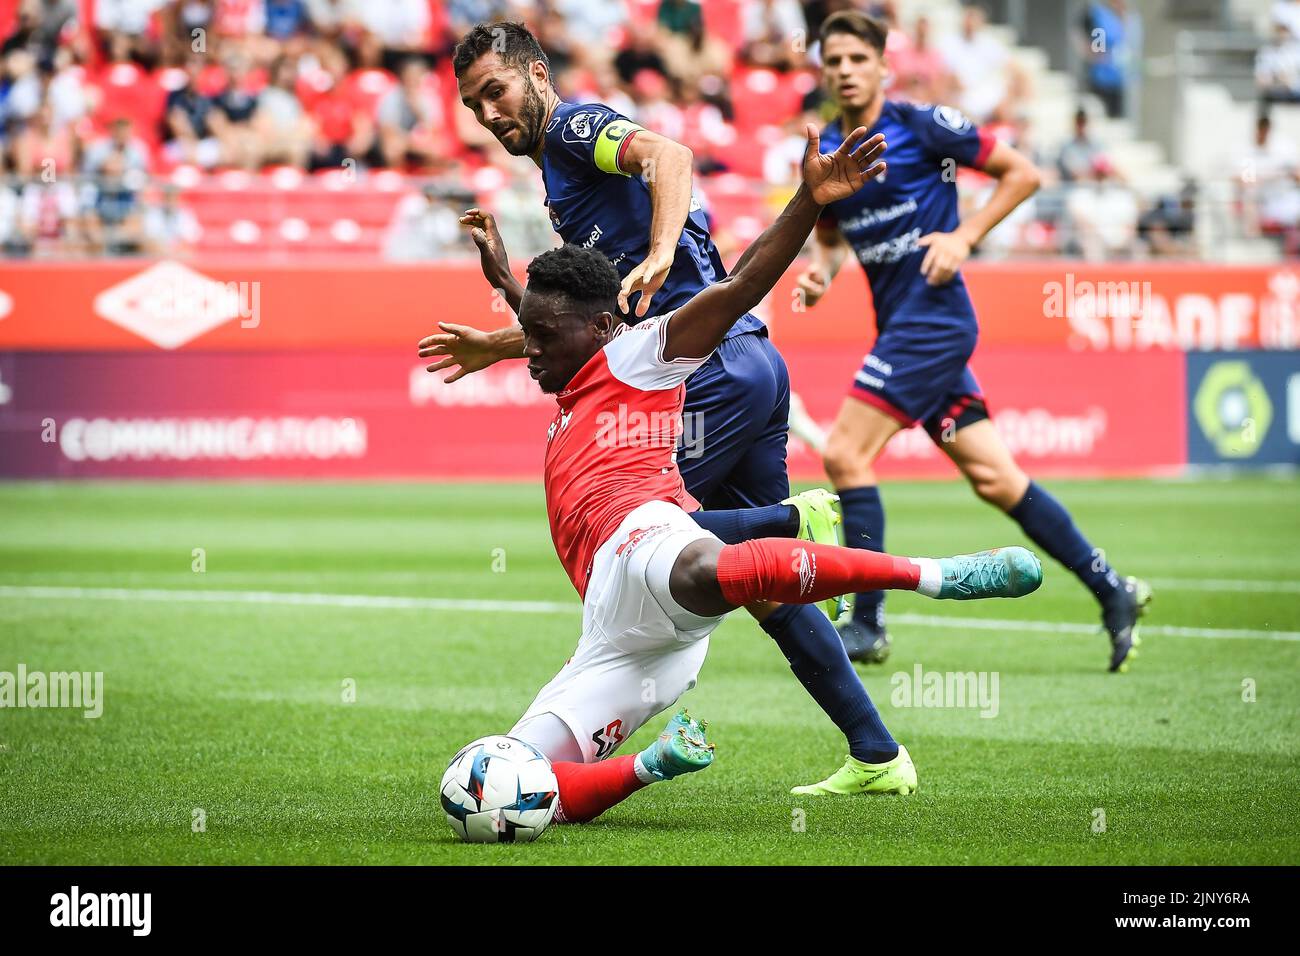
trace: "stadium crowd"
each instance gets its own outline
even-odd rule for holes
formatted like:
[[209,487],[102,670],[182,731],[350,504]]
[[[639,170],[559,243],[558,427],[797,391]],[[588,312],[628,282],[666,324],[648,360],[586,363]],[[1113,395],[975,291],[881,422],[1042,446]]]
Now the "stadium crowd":
[[1274,131],[1270,112],[1279,104],[1300,104],[1300,0],[1275,0],[1269,13],[1270,34],[1257,51],[1255,61],[1255,80],[1260,104],[1253,141],[1237,156],[1243,227],[1247,235],[1276,236],[1289,256],[1300,255],[1300,152],[1295,143]]
[[[411,259],[473,252],[455,224],[455,212],[474,199],[523,210],[507,226],[507,241],[525,255],[550,247],[550,231],[533,176],[517,175],[515,163],[459,104],[449,58],[456,39],[474,22],[506,17],[528,22],[547,51],[557,87],[569,101],[602,101],[692,148],[724,251],[750,239],[793,183],[805,121],[825,121],[829,108],[818,88],[813,37],[826,14],[853,5],[888,21],[893,97],[954,103],[975,120],[1034,156],[1048,175],[1047,187],[986,241],[984,255],[1070,254],[1098,258],[1192,254],[1193,190],[1147,203],[1133,191],[1088,131],[1089,114],[1081,109],[1068,142],[1036,143],[1026,116],[1031,84],[975,6],[965,8],[957,31],[938,36],[925,16],[904,17],[897,0],[742,0],[703,6],[696,0],[28,0],[0,0],[0,162],[0,246],[7,255],[176,254],[210,246],[214,228],[253,248],[268,231],[291,241],[308,235],[308,224],[244,223],[234,214],[205,221],[220,201],[198,202],[202,190],[273,179],[279,189],[317,180],[365,181],[384,169],[402,174],[386,228],[329,223],[338,247],[373,232],[376,252]],[[986,184],[978,173],[962,171],[963,201],[977,202]],[[1104,0],[1090,16],[1123,9],[1122,0]],[[1119,100],[1101,97],[1106,111]]]

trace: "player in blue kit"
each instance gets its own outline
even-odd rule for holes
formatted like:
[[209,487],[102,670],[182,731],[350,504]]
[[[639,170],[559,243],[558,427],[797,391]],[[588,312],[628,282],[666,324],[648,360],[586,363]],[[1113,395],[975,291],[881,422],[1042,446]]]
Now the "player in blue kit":
[[[563,241],[598,250],[613,262],[623,281],[619,303],[629,323],[674,310],[726,275],[702,209],[692,192],[692,151],[599,104],[575,104],[561,101],[551,84],[545,53],[523,25],[501,22],[476,26],[458,45],[454,62],[463,101],[511,154],[531,156],[541,170],[551,222]],[[718,353],[689,382],[685,418],[688,441],[678,461],[689,491],[709,510],[773,506],[789,495],[785,463],[789,392],[788,373],[761,320],[747,314],[734,324]],[[488,334],[479,342],[459,342],[457,356],[469,359],[471,372],[478,363],[518,356],[523,334],[515,327]],[[509,300],[521,293],[518,282],[507,273],[498,286]],[[771,514],[788,525],[789,508],[777,508]]]
[[[458,44],[452,60],[462,101],[511,154],[530,157],[541,170],[552,223],[565,242],[600,251],[614,264],[622,281],[618,303],[628,324],[673,311],[727,276],[701,209],[692,196],[692,156],[690,150],[601,105],[562,102],[552,84],[546,55],[523,25],[501,22],[477,25]],[[827,494],[790,497],[785,457],[790,395],[787,369],[759,320],[747,312],[734,323],[715,352],[687,380],[683,417],[687,432],[676,460],[687,490],[706,509],[691,514],[697,524],[727,543],[800,534],[832,541],[838,517]],[[908,759],[883,724],[828,617],[809,605],[757,603],[747,608],[782,651],[800,682],[848,739],[850,758],[825,792],[873,792],[894,778],[888,770]],[[489,332],[441,323],[442,331],[421,341],[420,356],[436,359],[429,371],[455,368],[447,382],[505,359],[523,357],[524,335],[518,326]],[[518,314],[524,290],[513,277],[491,216],[475,208],[462,217],[480,251],[486,276]],[[863,146],[870,159],[866,175],[877,175],[880,141]]]
[[[874,299],[878,336],[855,379],[826,443],[824,465],[841,499],[846,544],[883,550],[884,514],[873,465],[894,433],[919,423],[966,476],[978,496],[1013,517],[1032,540],[1078,576],[1097,598],[1111,644],[1110,671],[1123,670],[1138,641],[1138,620],[1150,599],[1150,587],[1135,578],[1119,576],[1081,533],[1064,507],[1018,467],[992,424],[981,388],[968,364],[978,337],[977,319],[959,270],[974,245],[1038,188],[1039,176],[1032,163],[1015,149],[981,133],[961,113],[949,107],[911,104],[884,98],[886,26],[855,10],[829,16],[821,28],[822,80],[842,115],[822,132],[821,149],[835,150],[847,129],[862,127],[884,134],[889,145],[888,171],[848,198],[830,204],[817,228],[813,262],[798,280],[808,306],[820,299],[850,252],[862,263]],[[890,650],[883,614],[883,591],[857,594],[853,618],[839,629],[851,659],[882,662]],[[959,165],[979,169],[998,180],[995,191],[981,210],[959,222],[955,171]]]

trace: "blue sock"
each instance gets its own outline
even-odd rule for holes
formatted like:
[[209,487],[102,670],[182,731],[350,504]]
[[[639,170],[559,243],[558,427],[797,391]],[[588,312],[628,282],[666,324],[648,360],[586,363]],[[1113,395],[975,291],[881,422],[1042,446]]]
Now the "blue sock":
[[691,517],[702,528],[713,533],[726,544],[736,544],[757,538],[770,537],[795,537],[798,532],[798,513],[793,506],[779,504],[770,506],[742,509],[716,510],[703,510],[692,513]]
[[808,605],[782,605],[760,625],[774,640],[789,661],[791,669],[816,702],[846,736],[852,756],[867,763],[882,763],[893,759],[898,753],[898,745],[887,729],[846,654],[841,640],[833,624],[815,607]]
[[1105,559],[1103,552],[1095,549],[1082,534],[1063,505],[1042,487],[1031,481],[1023,498],[1007,514],[1019,523],[1026,535],[1045,551],[1077,576],[1103,604],[1120,593],[1121,587],[1119,577]]
[[[884,548],[885,514],[878,487],[868,486],[841,490],[837,490],[842,511],[846,546],[882,552]],[[857,593],[853,616],[853,620],[874,629],[884,629],[884,590]]]

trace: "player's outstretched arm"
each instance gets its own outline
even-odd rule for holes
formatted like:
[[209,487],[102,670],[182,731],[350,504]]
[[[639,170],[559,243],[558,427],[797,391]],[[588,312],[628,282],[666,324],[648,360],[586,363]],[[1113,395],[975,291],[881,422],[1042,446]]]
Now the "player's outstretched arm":
[[881,134],[866,140],[867,130],[861,127],[853,131],[833,154],[819,154],[819,135],[814,125],[806,128],[808,139],[800,188],[776,221],[747,248],[728,277],[702,291],[671,315],[666,335],[664,359],[708,356],[721,342],[732,324],[762,301],[793,262],[813,228],[824,205],[851,196],[863,183],[885,171],[885,164],[877,161],[887,147]]
[[648,130],[638,129],[630,136],[620,159],[620,166],[627,174],[641,176],[650,193],[652,213],[647,256],[623,280],[618,301],[619,308],[626,313],[629,307],[629,296],[641,292],[635,314],[642,318],[649,313],[653,297],[664,284],[673,264],[678,242],[689,213],[692,193],[693,155],[689,148],[671,139]]

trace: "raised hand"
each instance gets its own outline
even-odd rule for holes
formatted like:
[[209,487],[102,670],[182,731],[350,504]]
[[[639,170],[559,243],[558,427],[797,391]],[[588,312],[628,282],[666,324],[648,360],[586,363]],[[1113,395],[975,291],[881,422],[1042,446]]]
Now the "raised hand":
[[499,287],[503,279],[511,275],[508,258],[504,244],[493,215],[475,206],[467,211],[458,219],[461,224],[470,227],[470,235],[480,252],[481,263],[484,274],[494,287]]
[[667,278],[673,264],[673,257],[659,258],[651,256],[636,266],[622,282],[618,300],[619,309],[626,314],[629,310],[629,297],[636,292],[642,292],[636,311],[637,318],[645,317],[650,308],[651,300],[663,285]]
[[468,374],[488,367],[503,358],[492,333],[461,325],[439,322],[438,326],[442,331],[426,337],[419,342],[419,357],[439,359],[427,367],[427,371],[434,372],[458,366],[444,381],[448,383],[454,382]]
[[878,161],[887,147],[883,135],[879,133],[867,139],[868,130],[863,126],[853,130],[834,153],[824,154],[819,153],[820,137],[815,125],[809,124],[806,128],[808,143],[804,158],[802,177],[815,202],[823,206],[852,195],[869,180],[885,172],[887,164]]

